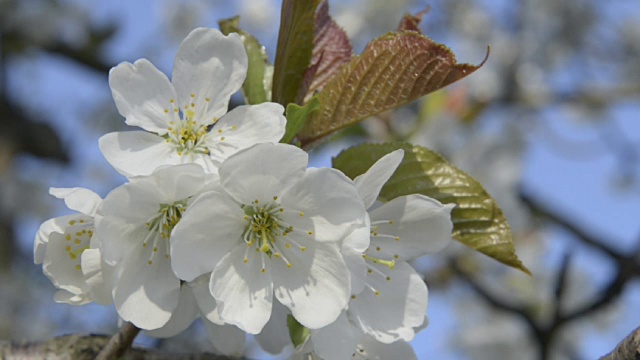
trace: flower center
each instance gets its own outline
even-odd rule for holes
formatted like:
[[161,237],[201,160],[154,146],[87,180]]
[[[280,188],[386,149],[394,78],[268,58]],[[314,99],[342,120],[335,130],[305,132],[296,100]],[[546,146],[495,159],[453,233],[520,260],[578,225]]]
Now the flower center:
[[[255,200],[251,205],[245,205],[242,207],[245,214],[244,219],[247,223],[243,235],[243,239],[247,246],[244,257],[244,262],[248,264],[248,251],[255,246],[255,251],[261,254],[261,257],[265,255],[272,259],[280,259],[286,264],[287,268],[291,268],[292,264],[283,253],[293,246],[299,248],[301,252],[305,252],[307,248],[299,243],[293,236],[287,236],[294,232],[302,233],[300,229],[295,229],[282,218],[282,214],[289,212],[296,212],[300,217],[304,217],[304,213],[299,211],[286,211],[280,204],[276,203],[278,196],[274,196],[274,202],[266,205],[259,205],[259,201]],[[312,236],[314,232],[311,230],[304,232],[307,236]],[[263,266],[260,272],[265,273],[264,262],[263,258]]]
[[206,146],[204,141],[207,134],[207,126],[199,125],[194,121],[192,119],[194,114],[191,110],[185,112],[185,119],[170,122],[171,127],[168,128],[169,132],[166,139],[176,150],[179,156],[180,155],[192,153],[203,154],[209,154],[209,150]]
[[[165,136],[166,141],[172,145],[179,155],[194,153],[197,154],[209,154],[209,150],[205,144],[205,140],[208,133],[208,124],[215,123],[217,119],[213,118],[211,122],[203,121],[197,118],[202,116],[206,113],[211,99],[206,98],[203,105],[196,108],[196,104],[192,102],[186,105],[182,110],[177,107],[174,99],[169,100],[171,109],[164,109],[164,112],[172,119],[169,122],[168,132]],[[191,101],[195,101],[195,94],[191,94]]]
[[285,210],[276,204],[270,204],[265,206],[248,206],[244,207],[245,215],[244,219],[248,222],[243,235],[243,238],[247,245],[250,247],[256,244],[258,250],[270,256],[274,253],[272,249],[275,245],[277,237],[281,236],[285,237],[289,233],[293,231],[293,227],[284,225],[278,214]]
[[187,199],[180,200],[171,204],[161,204],[158,212],[145,224],[149,231],[143,242],[142,247],[147,248],[148,244],[152,243],[153,246],[150,258],[147,264],[152,265],[154,255],[160,251],[165,254],[165,259],[169,259],[169,239],[172,231],[179,221],[186,210],[186,205]]
[[65,251],[68,255],[71,261],[75,263],[75,270],[79,271],[81,270],[80,261],[80,257],[84,250],[89,248],[91,238],[94,232],[94,223],[92,218],[79,217],[79,218],[68,221],[69,226],[65,230],[64,236],[65,240]]

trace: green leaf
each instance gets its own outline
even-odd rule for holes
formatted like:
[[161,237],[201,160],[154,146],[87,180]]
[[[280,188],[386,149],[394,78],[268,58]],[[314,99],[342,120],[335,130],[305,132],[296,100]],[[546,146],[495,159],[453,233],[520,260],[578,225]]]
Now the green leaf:
[[452,212],[453,230],[453,237],[467,246],[511,267],[530,273],[516,255],[510,228],[501,210],[495,201],[485,190],[479,182],[449,163],[439,155],[425,148],[405,143],[389,143],[385,144],[366,144],[353,147],[342,152],[333,161],[333,167],[342,171],[352,179],[365,172],[379,159],[390,152],[402,148],[405,153],[403,161],[394,174],[384,186],[379,197],[383,201],[388,201],[399,196],[417,193],[428,196],[446,204],[457,204]]
[[274,69],[272,88],[272,100],[286,106],[290,103],[294,103],[303,84],[305,70],[309,67],[314,46],[314,26],[315,12],[320,0],[283,0],[281,12],[281,20]]
[[319,109],[320,105],[316,95],[303,106],[292,103],[289,104],[286,109],[286,116],[287,120],[286,125],[286,130],[284,135],[280,142],[283,143],[291,143],[300,130],[303,128],[306,121],[310,114]]
[[305,343],[310,335],[310,330],[299,323],[292,315],[287,315],[287,324],[289,331],[290,338],[295,348]]
[[353,124],[367,117],[399,106],[450,84],[476,71],[484,62],[479,65],[458,64],[453,53],[449,49],[414,31],[391,32],[369,43],[363,52],[341,67],[339,72],[324,88],[319,94],[321,109],[313,114],[299,135],[302,144],[307,145],[325,137],[333,132]]
[[247,33],[239,28],[240,17],[236,16],[232,18],[219,21],[219,25],[222,32],[226,35],[233,32],[238,33],[241,38],[248,57],[248,65],[247,76],[242,88],[246,104],[257,104],[269,101],[270,97],[270,74],[267,70],[267,63],[268,59],[265,48],[261,45],[255,37]]

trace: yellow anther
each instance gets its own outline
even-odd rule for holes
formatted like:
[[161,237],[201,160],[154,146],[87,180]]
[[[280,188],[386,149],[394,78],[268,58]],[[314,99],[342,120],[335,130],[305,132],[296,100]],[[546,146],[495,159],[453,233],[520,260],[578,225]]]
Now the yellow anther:
[[76,265],[75,268],[76,270],[80,271],[81,270],[81,266],[80,265]]
[[169,259],[170,257],[169,253],[168,255],[167,253],[165,256],[165,259]]
[[67,241],[70,241],[71,239],[72,238],[70,234],[67,234],[65,238]]
[[143,243],[143,248],[146,248],[147,244],[148,243]]
[[224,141],[226,138],[224,136],[219,139],[222,141]]
[[376,251],[380,251],[381,249],[382,248],[378,246],[377,248],[376,246]]
[[391,277],[386,277],[387,282],[388,281],[391,281]]
[[173,110],[174,113],[178,113],[179,111],[177,108]]
[[235,126],[234,124],[232,127],[232,130],[236,130],[237,128],[236,124]]
[[380,294],[380,292],[379,291],[375,291],[375,296],[379,296]]
[[170,99],[169,101],[170,103],[174,103],[176,101],[174,99]]
[[372,272],[372,270],[371,269],[367,269],[367,271],[370,275]]
[[397,237],[393,238],[397,241],[400,241],[400,237],[395,236]]
[[288,250],[291,246],[288,242],[286,245],[285,243],[285,246]]
[[279,258],[282,256],[278,253],[275,253],[274,256],[275,258]]
[[190,95],[191,98],[194,98],[195,96],[194,92],[193,94],[192,92]]
[[351,299],[356,299],[357,298],[356,295],[351,295]]
[[169,113],[169,110],[167,109],[162,110],[166,113]]
[[80,219],[79,222],[80,223],[84,223],[85,222],[84,219]]
[[246,258],[244,258],[243,262],[246,263],[248,263],[248,259]]
[[73,226],[76,222],[75,220],[70,220],[69,223],[69,225]]
[[265,273],[266,270],[263,268],[259,271],[261,271],[261,273]]
[[300,212],[299,215],[300,217],[304,217],[304,213],[302,212]]
[[148,265],[152,265],[152,261],[150,259],[148,262]]
[[71,246],[66,246],[65,249],[65,251],[70,252],[71,250]]
[[157,252],[158,250],[157,246],[156,248],[155,246],[153,249],[153,252]]
[[206,99],[205,97],[205,101],[208,102],[211,100],[211,99],[207,97]]
[[308,231],[308,235],[313,235],[313,233],[310,229],[310,231]]
[[81,242],[81,240],[79,239],[77,239],[73,242],[76,244],[80,244]]
[[278,200],[278,196],[273,196],[273,200],[276,201]]

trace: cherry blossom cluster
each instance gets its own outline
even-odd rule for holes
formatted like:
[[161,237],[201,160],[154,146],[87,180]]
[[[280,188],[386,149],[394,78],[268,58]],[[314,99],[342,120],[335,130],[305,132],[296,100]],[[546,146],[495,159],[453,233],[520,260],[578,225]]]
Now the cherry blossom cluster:
[[50,193],[63,200],[75,214],[54,218],[43,223],[35,239],[34,258],[58,290],[54,300],[79,306],[91,302],[114,305],[120,318],[159,338],[177,335],[199,317],[204,321],[215,350],[228,355],[242,355],[246,334],[253,334],[266,352],[279,353],[292,342],[287,325],[292,320],[310,330],[306,341],[298,346],[291,358],[300,358],[311,351],[324,360],[365,358],[374,353],[380,358],[416,358],[407,342],[426,326],[427,288],[420,275],[408,263],[413,259],[443,249],[451,239],[450,207],[423,195],[402,196],[385,203],[377,200],[380,190],[403,160],[402,150],[389,153],[354,181],[333,168],[308,168],[308,154],[298,147],[279,143],[285,131],[284,107],[274,103],[240,106],[226,113],[231,95],[240,89],[247,73],[247,56],[238,34],[223,35],[218,30],[199,28],[190,33],[177,50],[171,80],[145,59],[116,66],[108,76],[115,104],[128,125],[142,129],[108,134],[100,138],[100,149],[109,163],[129,180],[102,199],[87,188],[52,188]]

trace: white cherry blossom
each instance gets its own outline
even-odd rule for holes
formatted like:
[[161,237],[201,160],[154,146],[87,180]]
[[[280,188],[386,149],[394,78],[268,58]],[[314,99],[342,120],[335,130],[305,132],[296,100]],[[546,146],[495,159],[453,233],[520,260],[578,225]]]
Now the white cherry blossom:
[[109,193],[97,209],[96,224],[96,232],[102,244],[103,255],[106,261],[116,267],[117,271],[113,292],[114,303],[120,317],[145,330],[158,329],[166,324],[178,307],[180,296],[180,280],[171,268],[170,251],[171,233],[188,207],[191,197],[203,189],[208,178],[200,166],[193,164],[160,167],[149,176],[136,177]]
[[100,149],[107,160],[117,171],[126,176],[148,175],[159,166],[196,163],[202,166],[207,172],[214,173],[223,160],[240,149],[245,148],[259,142],[278,142],[284,134],[286,121],[283,107],[275,103],[239,106],[226,114],[230,96],[239,90],[246,76],[247,66],[247,56],[239,36],[234,33],[227,36],[214,29],[199,28],[192,31],[181,44],[175,57],[171,81],[151,63],[144,58],[133,63],[123,62],[110,71],[109,82],[116,106],[128,125],[141,127],[144,131],[111,132],[100,139]]
[[[403,151],[397,150],[381,158],[367,172],[353,180],[368,211],[370,243],[360,255],[360,261],[352,254],[361,247],[349,236],[342,243],[342,253],[350,259],[353,291],[347,310],[333,323],[324,328],[311,331],[309,347],[323,359],[347,360],[354,358],[366,359],[385,358],[395,351],[406,353],[409,359],[413,351],[405,341],[413,340],[416,330],[425,326],[428,293],[426,285],[420,276],[406,261],[441,250],[448,245],[451,239],[452,223],[450,217],[451,205],[444,205],[433,199],[419,194],[398,197],[384,204],[377,201],[380,191],[402,161]],[[391,358],[401,355],[395,354]]]
[[174,231],[171,251],[173,268],[179,277],[188,281],[211,271],[210,290],[217,302],[219,315],[222,320],[252,334],[259,333],[271,317],[273,296],[290,310],[299,322],[308,328],[320,328],[334,321],[347,304],[350,293],[350,279],[349,272],[340,253],[338,244],[354,227],[365,226],[366,211],[354,185],[342,172],[330,168],[307,169],[308,155],[294,146],[282,144],[259,144],[230,156],[220,167],[220,188],[202,193],[195,199]]
[[95,301],[101,304],[108,304],[112,302],[110,294],[110,285],[112,269],[102,261],[98,243],[94,235],[95,228],[94,219],[96,209],[102,200],[98,195],[89,190],[81,188],[51,188],[49,193],[60,199],[64,199],[67,206],[78,213],[51,219],[42,224],[36,236],[34,247],[34,260],[36,264],[43,264],[43,272],[59,290],[54,297],[54,301],[76,305],[80,305]]

